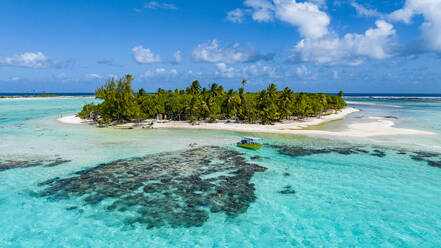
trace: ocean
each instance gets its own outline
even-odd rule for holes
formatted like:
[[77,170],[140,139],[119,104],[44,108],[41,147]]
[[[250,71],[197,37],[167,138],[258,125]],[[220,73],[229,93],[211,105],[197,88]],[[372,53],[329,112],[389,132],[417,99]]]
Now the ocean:
[[57,122],[57,117],[78,113],[84,104],[97,100],[90,98],[0,99],[0,234],[0,247],[267,247],[441,247],[441,95],[347,94],[344,100],[363,103],[349,105],[362,110],[343,119],[312,128],[336,131],[343,130],[352,123],[372,121],[372,117],[386,118],[393,121],[396,127],[434,132],[434,135],[384,136],[366,138],[263,134],[250,134],[261,139],[264,145],[261,150],[253,151],[237,148],[235,143],[248,134],[224,131],[167,129],[139,129],[129,130],[102,128],[85,125],[70,125]]

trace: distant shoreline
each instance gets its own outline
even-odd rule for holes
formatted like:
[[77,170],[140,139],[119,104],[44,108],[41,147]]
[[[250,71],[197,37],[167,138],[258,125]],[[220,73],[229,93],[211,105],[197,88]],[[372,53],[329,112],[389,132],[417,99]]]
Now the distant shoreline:
[[21,96],[0,96],[0,100],[23,100],[42,99],[61,99],[68,98],[66,99],[75,98],[95,98],[95,96],[93,95],[85,95],[65,96],[61,95],[59,96],[29,96],[25,97]]

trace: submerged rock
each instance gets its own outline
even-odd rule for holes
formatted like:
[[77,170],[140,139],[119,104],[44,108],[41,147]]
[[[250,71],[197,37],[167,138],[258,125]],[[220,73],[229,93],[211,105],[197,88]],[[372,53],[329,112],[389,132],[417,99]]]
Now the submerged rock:
[[437,153],[427,152],[417,151],[419,152],[414,152],[417,156],[422,157],[437,157],[441,154]]
[[429,152],[416,151],[418,152],[413,152],[410,156],[411,159],[417,161],[422,161],[426,162],[429,166],[441,168],[441,161],[434,161],[433,158],[438,158],[441,154],[437,153]]
[[386,156],[386,153],[380,150],[376,149],[372,151],[374,152],[370,154],[373,156],[382,157],[384,157]]
[[428,161],[428,165],[435,167],[441,168],[441,161]]
[[54,182],[60,178],[58,177],[51,179],[45,181],[38,184],[38,186],[48,185]]
[[287,189],[279,191],[279,193],[284,194],[294,194],[297,192],[294,190],[290,189]]
[[367,153],[369,152],[365,150],[360,148],[354,147],[331,147],[319,148],[309,147],[293,146],[271,145],[271,147],[276,148],[280,154],[282,154],[295,157],[308,156],[316,154],[320,154],[337,153],[344,155],[348,155],[362,153]]
[[282,194],[295,194],[296,192],[295,190],[291,189],[291,186],[285,186],[283,190],[279,191],[278,192]]
[[44,160],[40,159],[22,160],[0,160],[0,171],[9,170],[7,169],[24,168],[41,166],[44,167],[51,167],[59,165],[64,163],[71,162],[70,160],[65,160],[61,158],[57,158],[55,159],[50,159]]
[[96,167],[77,172],[73,177],[64,179],[56,178],[40,183],[41,186],[48,186],[40,192],[40,196],[63,199],[72,197],[82,199],[86,204],[99,206],[108,211],[120,211],[123,215],[126,211],[129,215],[124,223],[129,224],[139,223],[149,228],[154,228],[164,226],[178,227],[201,226],[209,217],[209,213],[224,212],[229,215],[235,216],[245,212],[251,203],[256,200],[254,185],[250,181],[255,172],[264,172],[266,168],[246,161],[241,153],[220,147],[210,146],[191,149],[178,153],[161,153],[138,158],[127,159],[101,164]]

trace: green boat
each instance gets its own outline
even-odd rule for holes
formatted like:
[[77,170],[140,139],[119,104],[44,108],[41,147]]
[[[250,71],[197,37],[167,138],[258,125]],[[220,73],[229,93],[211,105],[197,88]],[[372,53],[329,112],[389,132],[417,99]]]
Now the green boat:
[[257,142],[258,138],[249,137],[245,137],[239,142],[237,144],[238,147],[242,147],[243,148],[257,150],[261,148],[262,146],[262,144]]

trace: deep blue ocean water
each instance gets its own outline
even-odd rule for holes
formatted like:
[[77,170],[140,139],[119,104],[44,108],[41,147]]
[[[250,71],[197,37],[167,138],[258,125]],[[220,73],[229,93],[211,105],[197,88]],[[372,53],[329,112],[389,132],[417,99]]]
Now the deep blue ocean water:
[[[384,104],[399,105],[402,109],[380,106],[352,105],[362,110],[343,119],[316,128],[328,130],[342,130],[349,124],[360,121],[369,121],[369,117],[392,116],[396,126],[434,132],[434,135],[401,137],[389,136],[360,139],[290,135],[252,134],[263,139],[264,147],[258,151],[240,150],[233,144],[246,134],[222,131],[178,130],[132,130],[100,129],[92,126],[61,124],[56,119],[60,116],[78,112],[84,103],[91,102],[94,98],[14,99],[0,99],[0,180],[0,247],[441,247],[441,168],[433,165],[441,161],[441,105],[438,95],[425,96],[389,95],[383,96],[346,96],[346,100]],[[95,186],[106,170],[97,172],[92,168],[118,160],[130,165],[133,157],[145,157],[148,166],[161,163],[154,159],[158,156],[163,159],[187,151],[191,143],[198,143],[197,147],[216,146],[243,153],[244,161],[268,168],[263,172],[256,172],[248,181],[255,189],[240,192],[246,186],[236,188],[232,185],[225,190],[255,195],[244,212],[236,214],[226,211],[210,212],[201,225],[172,226],[166,223],[150,229],[145,223],[127,223],[127,219],[140,213],[133,209],[112,210],[108,208],[112,201],[121,199],[125,196],[112,196],[92,205],[85,197],[97,194]],[[92,169],[84,177],[75,182],[91,190],[84,196],[74,195],[78,188],[68,188],[66,182],[44,185],[40,184],[51,179],[71,179],[83,169]],[[67,197],[38,194],[52,184],[69,193]],[[179,214],[182,208],[170,208],[160,205],[189,223],[188,212]],[[186,211],[206,210],[209,203],[203,202],[196,206],[185,206]],[[161,162],[166,167],[181,161],[169,159]],[[240,199],[232,198],[226,202],[234,208]],[[3,165],[20,164],[29,168],[7,168]],[[56,161],[65,161],[56,166],[43,166]],[[125,175],[129,171],[121,170],[111,175]],[[143,193],[142,188],[136,188],[133,193]],[[184,191],[176,200],[183,201]],[[234,172],[225,171],[222,175],[230,175]],[[218,192],[220,201],[225,198]],[[176,192],[167,197],[176,197]]]

